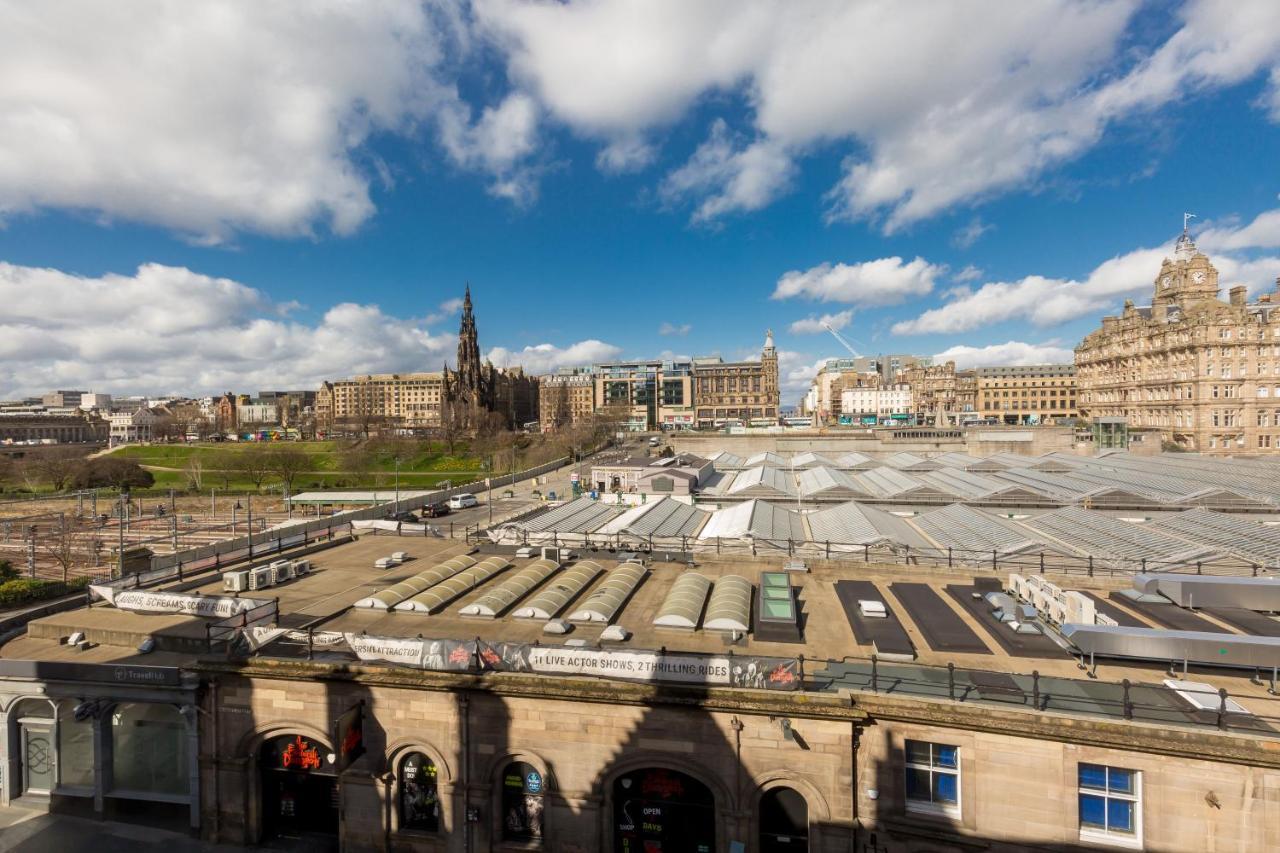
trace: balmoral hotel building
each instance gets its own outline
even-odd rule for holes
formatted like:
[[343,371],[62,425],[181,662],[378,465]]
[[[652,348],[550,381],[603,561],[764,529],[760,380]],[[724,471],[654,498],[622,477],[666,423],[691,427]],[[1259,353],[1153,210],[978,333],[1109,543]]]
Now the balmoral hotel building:
[[1249,304],[1244,285],[1231,287],[1228,301],[1219,300],[1219,273],[1185,230],[1176,243],[1173,259],[1165,259],[1155,280],[1151,306],[1137,307],[1127,300],[1122,315],[1104,317],[1101,328],[1087,335],[1075,352],[1080,409],[1087,417],[1124,417],[1130,427],[1158,429],[1165,440],[1183,449],[1211,453],[1266,452],[1280,447],[1280,315],[1270,293]]

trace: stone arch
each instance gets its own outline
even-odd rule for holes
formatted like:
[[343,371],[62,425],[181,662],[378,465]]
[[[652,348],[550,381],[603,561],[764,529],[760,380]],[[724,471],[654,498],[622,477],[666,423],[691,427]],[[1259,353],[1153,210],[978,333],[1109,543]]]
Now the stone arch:
[[458,816],[453,798],[456,781],[452,768],[442,751],[424,741],[411,738],[401,738],[387,746],[387,780],[386,795],[390,801],[385,817],[389,819],[389,825],[392,832],[401,832],[402,763],[410,754],[419,753],[428,757],[437,769],[437,792],[440,808],[439,833],[444,836],[454,829],[465,816]]
[[258,725],[238,741],[233,758],[246,760],[244,780],[246,809],[244,817],[248,843],[255,844],[261,841],[266,829],[263,807],[264,793],[261,762],[261,751],[267,741],[283,735],[298,734],[316,741],[330,748],[331,736],[317,728],[302,722],[274,722]]
[[830,822],[830,809],[821,791],[804,777],[790,770],[781,769],[758,775],[750,781],[751,789],[744,795],[744,801],[750,808],[750,838],[757,841],[761,834],[761,802],[769,791],[785,788],[793,790],[803,798],[806,805],[808,825],[808,846],[810,850],[821,850],[823,842],[822,827]]
[[241,738],[237,745],[235,758],[250,758],[256,761],[259,751],[268,740],[287,734],[300,734],[317,741],[331,748],[331,735],[313,726],[300,722],[277,722],[259,725]]
[[715,831],[718,845],[725,839],[732,837],[733,823],[738,801],[731,788],[714,772],[700,761],[688,755],[675,755],[645,751],[610,764],[594,783],[592,793],[601,802],[599,832],[602,851],[611,849],[614,837],[613,824],[615,807],[613,791],[615,781],[624,775],[650,768],[668,770],[691,778],[705,786],[711,792],[715,806]]
[[559,791],[551,766],[540,754],[526,750],[511,750],[497,757],[490,762],[481,781],[489,786],[490,831],[495,846],[504,844],[504,823],[503,796],[504,792],[503,775],[507,767],[514,763],[523,763],[529,765],[541,776],[543,783],[541,796],[544,809],[544,818],[542,844],[549,847],[548,837],[555,832],[555,827],[547,825],[545,806]]

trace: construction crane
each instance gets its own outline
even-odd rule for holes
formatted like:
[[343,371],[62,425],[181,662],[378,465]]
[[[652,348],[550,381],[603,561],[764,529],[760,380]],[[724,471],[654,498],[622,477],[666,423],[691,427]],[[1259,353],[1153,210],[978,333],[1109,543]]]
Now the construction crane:
[[850,352],[853,357],[857,358],[862,357],[853,347],[834,327],[823,321],[822,326],[827,329],[836,340],[840,343]]

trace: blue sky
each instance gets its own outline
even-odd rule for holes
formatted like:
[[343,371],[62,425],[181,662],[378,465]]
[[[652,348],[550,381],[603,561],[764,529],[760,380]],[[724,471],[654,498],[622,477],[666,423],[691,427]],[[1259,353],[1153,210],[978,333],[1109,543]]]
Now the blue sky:
[[993,3],[909,9],[893,3],[522,3],[316,2],[307,17],[231,0],[206,4],[138,3],[126,12],[93,4],[48,9],[0,2],[0,390],[0,397],[70,386],[124,393],[251,391],[370,371],[436,369],[453,355],[457,295],[471,281],[485,352],[538,371],[610,357],[756,353],[769,326],[782,351],[786,404],[794,403],[818,360],[844,353],[819,324],[824,317],[865,351],[944,355],[967,365],[1057,360],[1125,298],[1143,299],[1188,210],[1197,214],[1192,229],[1229,284],[1269,290],[1280,268],[1280,6],[1268,0],[1174,4],[1046,1],[995,14]]

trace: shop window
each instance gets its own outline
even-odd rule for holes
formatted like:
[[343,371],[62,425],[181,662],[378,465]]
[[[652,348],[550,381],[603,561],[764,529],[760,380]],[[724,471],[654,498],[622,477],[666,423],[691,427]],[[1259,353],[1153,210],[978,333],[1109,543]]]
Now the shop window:
[[112,740],[112,790],[180,795],[189,793],[188,753],[186,723],[175,706],[156,703],[123,703],[112,709],[110,732]]
[[716,820],[714,795],[706,785],[687,774],[664,768],[647,768],[622,775],[613,782],[614,851],[655,851],[678,850],[690,853],[713,853],[716,849]]
[[399,774],[400,786],[400,825],[401,829],[436,832],[440,829],[440,803],[438,793],[436,764],[427,756],[416,752],[408,755],[401,761]]
[[76,721],[74,714],[76,699],[62,703],[58,713],[58,741],[59,785],[63,787],[75,787],[94,788],[94,767],[93,720]]
[[507,840],[540,843],[543,837],[544,799],[543,794],[544,780],[540,772],[525,762],[515,762],[508,765],[503,773],[502,786],[502,837]]
[[800,793],[790,788],[780,787],[769,790],[762,796],[759,809],[761,853],[801,853],[808,850],[808,818],[807,803]]

